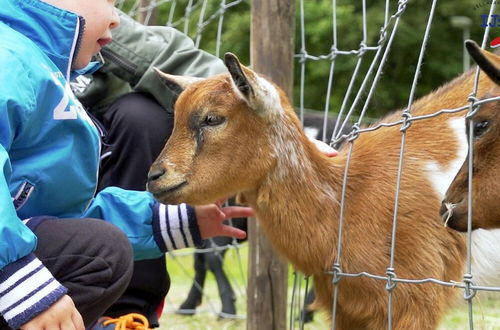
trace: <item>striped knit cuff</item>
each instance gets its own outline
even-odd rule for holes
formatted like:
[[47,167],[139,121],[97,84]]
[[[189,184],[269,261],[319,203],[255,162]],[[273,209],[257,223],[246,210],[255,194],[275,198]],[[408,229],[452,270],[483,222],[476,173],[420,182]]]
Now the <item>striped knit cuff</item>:
[[11,328],[16,329],[47,309],[67,292],[67,289],[58,282],[33,253],[6,266],[0,270],[0,313],[8,323]]
[[153,234],[156,242],[162,252],[166,252],[178,249],[197,246],[202,243],[201,237],[196,219],[195,210],[190,206],[186,204],[174,205],[168,205],[156,203],[153,208]]

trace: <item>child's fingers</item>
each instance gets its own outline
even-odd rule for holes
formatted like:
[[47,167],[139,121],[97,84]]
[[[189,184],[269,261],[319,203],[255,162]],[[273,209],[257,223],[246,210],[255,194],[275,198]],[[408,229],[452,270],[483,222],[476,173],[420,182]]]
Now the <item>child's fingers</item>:
[[240,229],[227,225],[223,225],[222,232],[222,236],[226,236],[233,237],[239,239],[244,239],[246,236],[246,232]]
[[222,210],[225,215],[225,219],[235,218],[246,217],[250,217],[255,215],[255,213],[253,209],[248,207],[234,206],[230,206],[228,207],[224,207]]

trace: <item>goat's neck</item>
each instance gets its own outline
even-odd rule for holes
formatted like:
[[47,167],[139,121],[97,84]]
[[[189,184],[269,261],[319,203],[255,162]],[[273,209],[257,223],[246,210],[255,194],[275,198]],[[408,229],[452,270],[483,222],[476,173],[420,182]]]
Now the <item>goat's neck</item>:
[[[286,122],[279,126],[273,126],[269,135],[274,149],[273,156],[276,161],[274,168],[268,174],[261,184],[254,192],[249,194],[248,202],[254,207],[266,233],[279,251],[283,254],[301,271],[307,273],[315,273],[322,272],[331,265],[329,261],[335,251],[340,194],[343,171],[343,166],[322,155],[293,122]],[[291,244],[296,244],[297,249],[290,249]],[[317,238],[325,238],[325,242],[319,242]]]

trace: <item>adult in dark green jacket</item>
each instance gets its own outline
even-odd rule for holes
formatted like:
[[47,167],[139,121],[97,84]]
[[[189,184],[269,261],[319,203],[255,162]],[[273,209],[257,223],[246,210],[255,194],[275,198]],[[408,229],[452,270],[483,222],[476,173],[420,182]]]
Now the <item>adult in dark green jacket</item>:
[[[195,47],[193,41],[187,36],[173,28],[161,26],[143,26],[124,14],[120,13],[121,25],[113,31],[113,41],[101,51],[103,67],[91,76],[82,77],[72,84],[74,91],[82,103],[98,120],[102,124],[104,147],[102,152],[98,191],[109,186],[118,186],[126,189],[144,190],[149,167],[163,147],[171,132],[173,124],[172,101],[172,94],[161,82],[152,68],[156,67],[167,73],[203,77],[211,76],[226,71],[225,67],[220,59]],[[130,286],[119,300],[107,311],[106,315],[115,318],[128,313],[141,313],[147,317],[151,326],[158,326],[157,312],[162,303],[170,285],[164,257],[157,259],[136,262]]]

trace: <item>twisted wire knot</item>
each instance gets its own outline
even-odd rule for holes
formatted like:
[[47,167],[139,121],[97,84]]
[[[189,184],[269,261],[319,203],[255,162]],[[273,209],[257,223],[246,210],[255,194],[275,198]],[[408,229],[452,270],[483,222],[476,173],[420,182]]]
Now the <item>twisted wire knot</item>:
[[336,262],[333,266],[333,283],[334,285],[338,284],[342,277],[339,275],[341,272],[340,265],[337,263]]
[[299,63],[301,63],[301,64],[305,62],[306,62],[308,54],[305,48],[301,48],[298,55],[297,56],[299,59]]
[[408,2],[408,0],[399,0],[398,3],[398,9],[396,13],[391,17],[395,18],[400,17],[405,10]]
[[360,133],[359,134],[360,129],[359,125],[357,123],[353,125],[350,133],[348,138],[347,139],[348,142],[352,142],[353,141],[359,137]]
[[475,94],[476,93],[472,93],[468,95],[467,101],[472,103],[473,104],[477,102],[478,100],[478,99]]
[[464,299],[468,301],[474,298],[477,292],[475,289],[471,288],[474,284],[472,280],[472,274],[464,274],[463,281],[465,285],[464,298]]
[[469,110],[466,116],[466,119],[471,119],[477,112],[480,107],[481,106],[476,105],[476,104],[478,101],[478,99],[474,93],[473,93],[469,95],[467,99],[470,103],[469,108]]
[[367,46],[365,42],[363,40],[360,44],[357,54],[358,57],[362,57],[366,52]]
[[387,35],[387,26],[382,26],[384,27],[381,27],[380,31],[379,35],[380,34],[379,40],[377,42],[377,46],[379,47],[383,46],[383,44]]
[[330,53],[327,55],[327,59],[331,61],[332,61],[337,57],[338,53],[338,47],[337,49],[336,45],[332,45],[330,49]]
[[391,291],[396,287],[397,283],[398,282],[393,281],[393,279],[397,278],[394,268],[390,267],[388,267],[386,271],[387,279],[386,290],[390,292]]
[[412,116],[410,112],[404,111],[401,116],[402,116],[403,120],[403,124],[401,128],[400,129],[401,132],[405,132],[412,124]]

